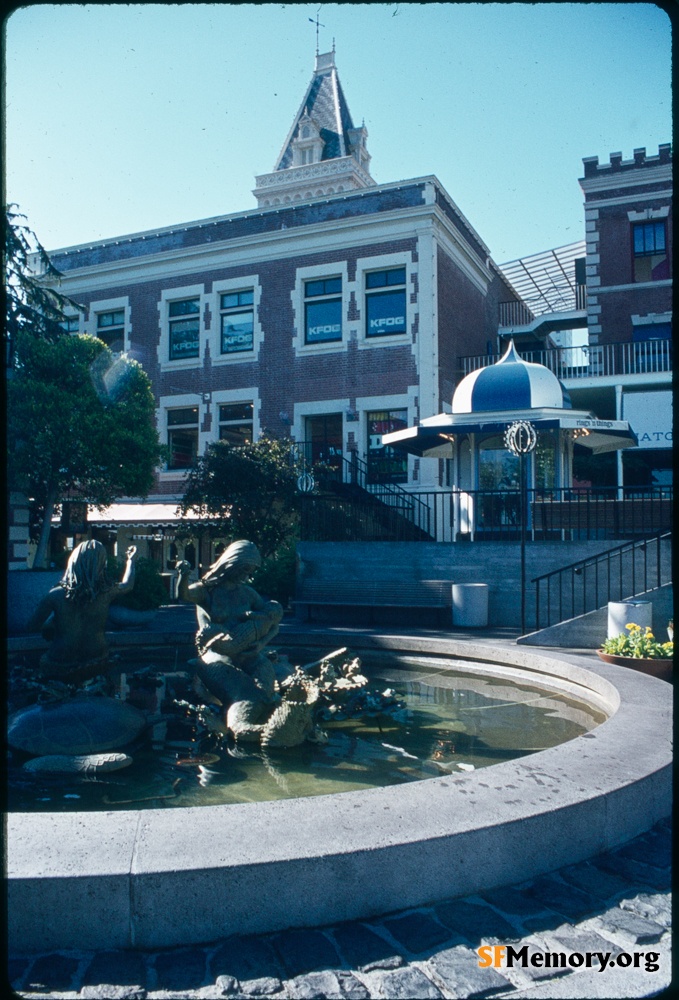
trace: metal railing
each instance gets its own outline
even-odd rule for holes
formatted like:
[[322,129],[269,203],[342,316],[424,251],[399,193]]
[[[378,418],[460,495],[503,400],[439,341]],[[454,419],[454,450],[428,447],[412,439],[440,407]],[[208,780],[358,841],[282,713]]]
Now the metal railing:
[[[523,360],[544,365],[561,379],[575,379],[616,375],[659,373],[671,373],[673,369],[673,345],[670,339],[654,340],[568,347],[521,351]],[[461,357],[463,375],[494,364],[499,360],[500,355],[478,355]]]
[[571,619],[606,606],[609,601],[625,600],[667,584],[672,581],[672,532],[666,532],[643,540],[624,543],[603,553],[573,563],[535,578],[536,630]]
[[[343,493],[343,503],[353,500],[357,505],[357,510],[362,507],[371,508],[370,522],[379,516],[374,506],[377,502],[392,513],[384,515],[384,520],[396,526],[400,517],[410,523],[402,527],[401,533],[408,534],[411,539],[417,533],[431,537],[431,514],[429,505],[416,493],[408,491],[397,483],[382,481],[365,461],[354,450],[349,458],[336,452],[326,455],[321,452],[315,464],[311,459],[312,451],[311,442],[297,442],[292,444],[292,452],[303,469],[312,470],[321,487]],[[355,491],[352,496],[351,487]]]
[[[374,503],[369,503],[366,495],[314,496],[314,505],[306,520],[307,540],[322,541],[324,532],[334,536],[336,530],[330,523],[333,516],[342,517],[357,530],[355,540],[387,540],[388,531],[392,532],[391,540],[433,540],[439,542],[474,541],[519,541],[521,536],[520,494],[518,490],[487,490],[467,491],[455,489],[396,494],[383,493],[380,497],[383,516],[380,521]],[[558,541],[632,539],[670,530],[672,522],[672,488],[641,488],[527,490],[526,536],[529,541]],[[351,531],[347,529],[346,539],[350,541]],[[393,517],[383,513],[391,509]]]

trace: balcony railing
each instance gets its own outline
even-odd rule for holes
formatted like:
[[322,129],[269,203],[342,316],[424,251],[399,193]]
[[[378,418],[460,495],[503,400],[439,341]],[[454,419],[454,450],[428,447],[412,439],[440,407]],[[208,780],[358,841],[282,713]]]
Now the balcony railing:
[[[523,360],[544,365],[561,379],[577,379],[607,376],[658,373],[671,373],[673,360],[672,341],[664,339],[617,343],[521,351]],[[496,363],[501,355],[464,356],[461,360],[464,375]]]
[[[374,504],[369,504],[359,496],[328,496],[309,494],[304,499],[302,529],[304,541],[338,540],[393,541],[433,540],[439,542],[475,541],[519,541],[521,534],[521,495],[519,491],[455,491],[429,491],[409,494],[409,503],[396,503],[394,498],[385,498],[382,517]],[[531,541],[617,540],[647,537],[672,528],[672,488],[641,488],[583,490],[577,489],[527,490],[526,524],[527,538]]]
[[533,300],[529,297],[519,301],[512,300],[499,303],[499,326],[504,327],[517,327],[528,326],[539,316],[546,315],[550,312],[568,312],[585,310],[587,306],[587,285],[579,284],[574,287],[570,285],[562,289],[551,289],[547,297],[543,294],[539,294]]

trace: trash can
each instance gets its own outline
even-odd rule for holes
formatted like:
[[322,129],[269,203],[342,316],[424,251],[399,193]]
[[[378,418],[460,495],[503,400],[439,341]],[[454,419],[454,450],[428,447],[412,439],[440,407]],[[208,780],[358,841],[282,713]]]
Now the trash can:
[[465,627],[485,627],[488,623],[488,585],[480,583],[452,584],[452,622],[454,626]]
[[620,602],[608,602],[608,619],[607,638],[614,638],[626,632],[626,624],[633,623],[643,627],[652,627],[652,603],[648,601],[629,600]]

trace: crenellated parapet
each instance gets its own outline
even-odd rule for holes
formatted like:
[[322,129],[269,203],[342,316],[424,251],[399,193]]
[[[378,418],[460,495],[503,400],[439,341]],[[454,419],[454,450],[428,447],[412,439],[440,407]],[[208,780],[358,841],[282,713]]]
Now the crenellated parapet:
[[624,160],[622,152],[614,152],[610,154],[609,162],[600,164],[598,156],[583,158],[585,179],[643,168],[652,168],[661,165],[672,165],[672,148],[670,143],[658,145],[658,155],[648,155],[645,147],[638,148],[633,151],[633,158]]

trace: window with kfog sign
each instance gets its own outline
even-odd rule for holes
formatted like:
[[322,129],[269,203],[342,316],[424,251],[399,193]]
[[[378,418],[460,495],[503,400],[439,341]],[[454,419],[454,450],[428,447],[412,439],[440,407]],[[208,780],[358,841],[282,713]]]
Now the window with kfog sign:
[[254,313],[253,308],[254,294],[252,289],[226,293],[221,295],[221,354],[229,354],[252,351],[254,346]]
[[199,310],[199,298],[192,298],[170,302],[168,311],[169,317],[169,354],[170,360],[179,360],[187,358],[195,358],[199,356],[199,331],[200,327]]
[[314,344],[342,340],[342,280],[339,276],[331,278],[310,280],[305,282],[305,344]]
[[366,334],[368,338],[406,333],[406,274],[405,267],[366,273]]

